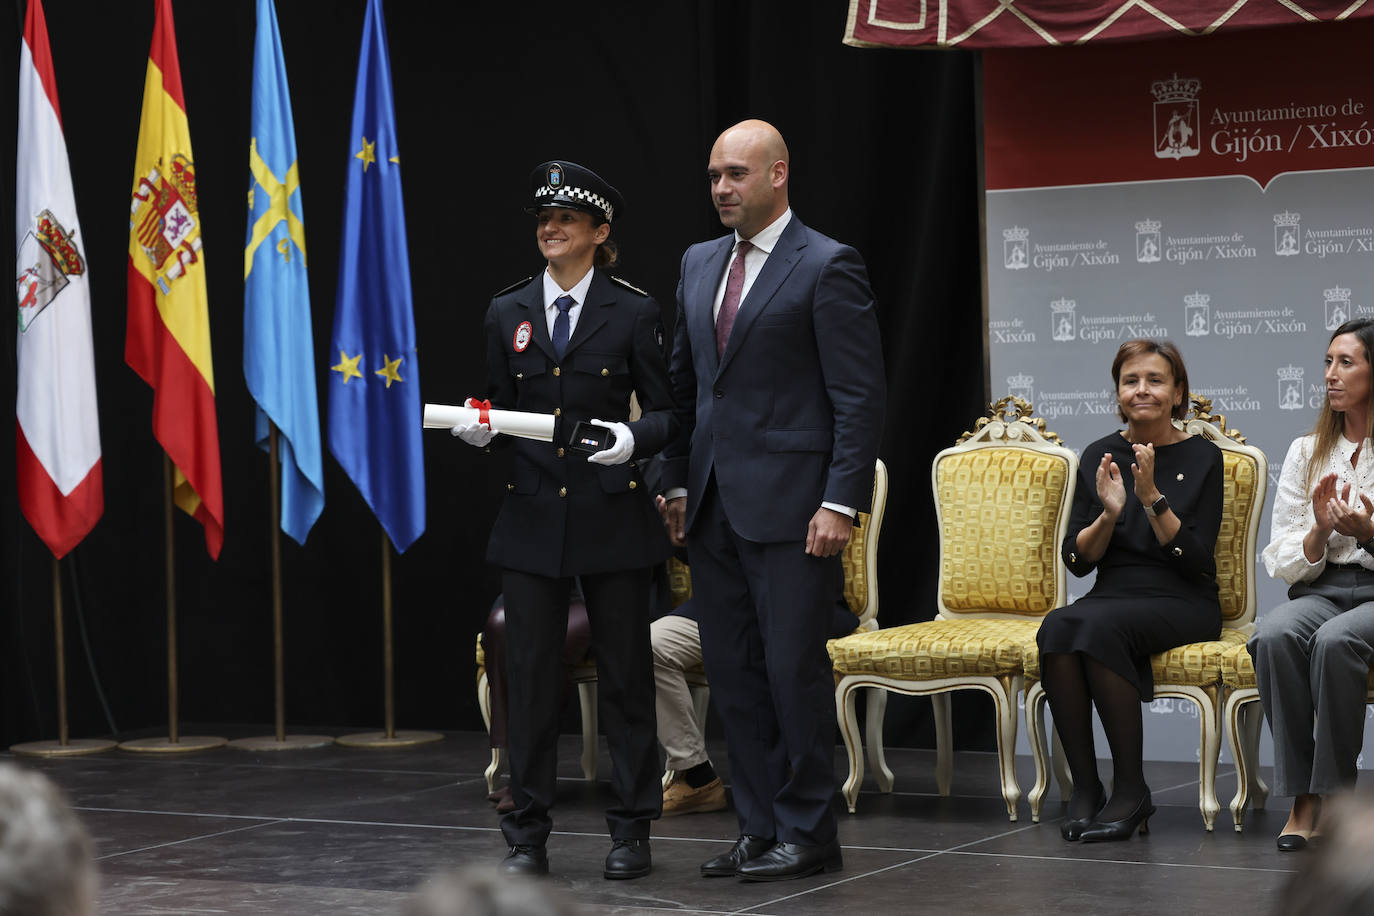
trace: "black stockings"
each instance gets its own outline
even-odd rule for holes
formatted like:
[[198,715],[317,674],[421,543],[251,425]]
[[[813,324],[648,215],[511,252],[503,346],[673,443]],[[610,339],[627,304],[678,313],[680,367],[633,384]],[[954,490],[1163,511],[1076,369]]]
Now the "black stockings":
[[1113,763],[1113,792],[1111,800],[1097,819],[1103,821],[1117,820],[1130,815],[1147,790],[1143,775],[1143,735],[1139,693],[1132,683],[1093,659],[1080,653],[1050,653],[1041,656],[1042,682],[1049,700],[1055,724],[1075,784],[1067,815],[1071,818],[1085,818],[1093,815],[1102,790],[1098,775],[1091,716],[1092,707],[1095,703],[1110,747]]

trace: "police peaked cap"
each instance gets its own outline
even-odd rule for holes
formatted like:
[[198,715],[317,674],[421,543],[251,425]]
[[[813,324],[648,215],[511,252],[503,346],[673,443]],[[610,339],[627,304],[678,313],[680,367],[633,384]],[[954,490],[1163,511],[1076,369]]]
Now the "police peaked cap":
[[624,199],[616,189],[591,170],[567,160],[555,160],[539,164],[531,174],[531,199],[525,209],[532,213],[543,207],[560,207],[584,211],[605,222],[610,222],[615,217],[624,217]]

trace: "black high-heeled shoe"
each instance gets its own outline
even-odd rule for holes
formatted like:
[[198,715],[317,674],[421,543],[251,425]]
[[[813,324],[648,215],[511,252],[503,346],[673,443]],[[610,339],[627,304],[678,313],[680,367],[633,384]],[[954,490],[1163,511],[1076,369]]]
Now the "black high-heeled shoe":
[[1104,822],[1096,821],[1083,830],[1080,838],[1083,843],[1126,840],[1130,838],[1138,828],[1142,836],[1148,834],[1148,819],[1156,812],[1148,789],[1133,812],[1120,820]]
[[1093,813],[1087,817],[1081,818],[1067,818],[1061,825],[1061,835],[1064,840],[1071,842],[1080,840],[1083,831],[1096,820],[1097,815],[1101,813],[1107,802],[1107,798],[1104,786],[1099,782],[1097,786],[1097,794],[1092,808]]

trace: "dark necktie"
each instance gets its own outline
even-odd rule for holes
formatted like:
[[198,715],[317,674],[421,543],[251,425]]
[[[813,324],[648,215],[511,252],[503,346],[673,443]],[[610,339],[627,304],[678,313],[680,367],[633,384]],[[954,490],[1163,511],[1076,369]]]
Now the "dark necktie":
[[554,303],[558,309],[553,328],[552,341],[557,358],[562,360],[570,337],[570,326],[569,311],[576,301],[570,296],[564,295],[557,298]]
[[738,244],[736,254],[728,271],[725,292],[716,320],[716,338],[718,357],[722,356],[730,335],[738,310],[745,278],[745,255],[754,247],[751,242],[742,240]]

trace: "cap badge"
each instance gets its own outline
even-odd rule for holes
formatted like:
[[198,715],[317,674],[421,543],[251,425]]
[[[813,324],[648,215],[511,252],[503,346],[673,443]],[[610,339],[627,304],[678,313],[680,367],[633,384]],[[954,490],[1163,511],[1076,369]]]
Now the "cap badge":
[[558,162],[550,165],[547,171],[546,183],[549,188],[555,190],[562,188],[564,181],[563,167]]
[[523,352],[529,345],[532,335],[532,324],[528,321],[524,321],[519,324],[515,331],[513,338],[513,347],[516,352]]

